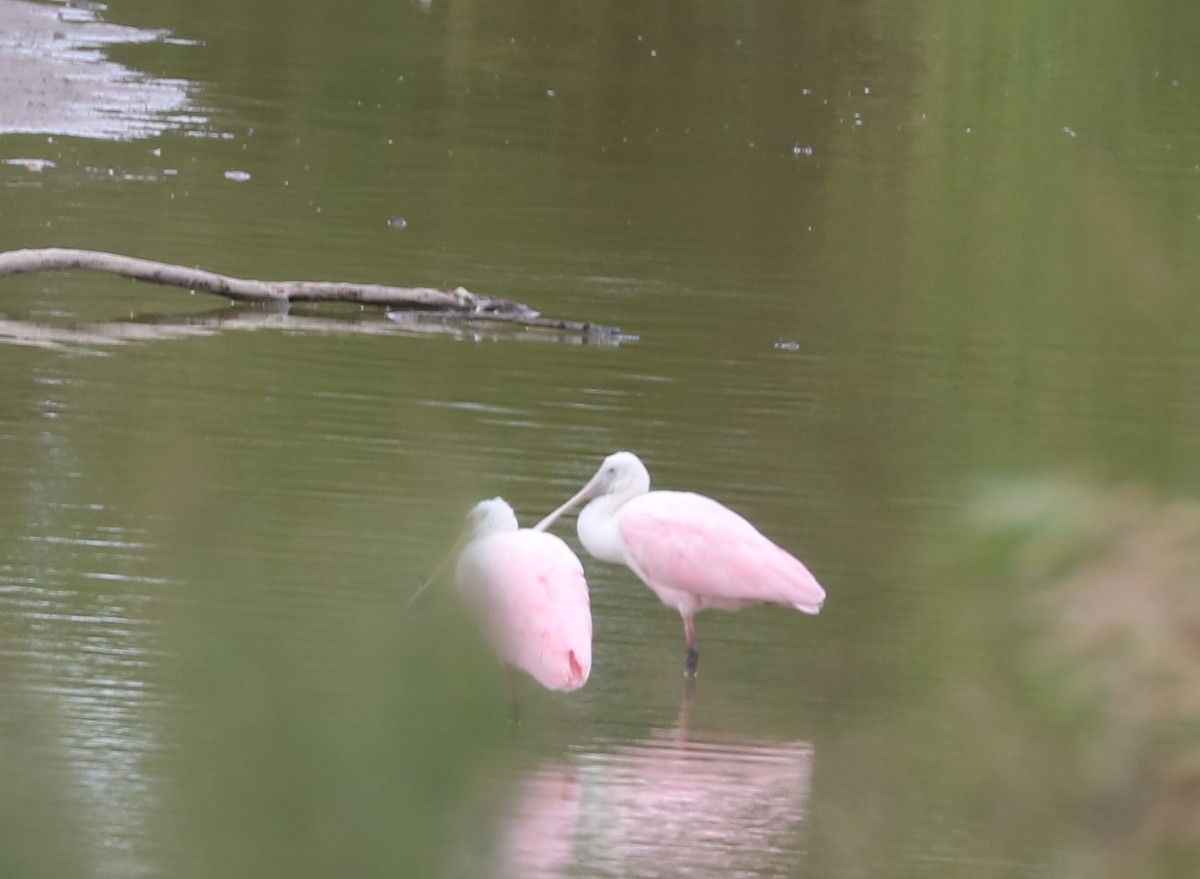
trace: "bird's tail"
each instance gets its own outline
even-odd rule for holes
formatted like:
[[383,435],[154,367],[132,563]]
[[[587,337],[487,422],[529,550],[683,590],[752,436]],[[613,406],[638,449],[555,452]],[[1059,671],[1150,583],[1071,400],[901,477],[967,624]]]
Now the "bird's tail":
[[567,684],[570,689],[576,689],[583,686],[588,677],[588,670],[580,661],[575,650],[568,650],[569,675]]

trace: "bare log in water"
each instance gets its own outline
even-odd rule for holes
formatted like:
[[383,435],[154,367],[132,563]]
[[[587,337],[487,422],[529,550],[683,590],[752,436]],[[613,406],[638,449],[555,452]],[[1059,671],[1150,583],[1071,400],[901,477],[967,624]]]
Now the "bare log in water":
[[43,271],[88,270],[114,274],[137,280],[176,286],[217,295],[234,301],[286,307],[297,302],[343,302],[410,310],[434,311],[459,319],[475,321],[497,321],[585,334],[619,333],[616,329],[590,324],[546,318],[525,305],[506,299],[473,293],[462,287],[452,290],[423,287],[400,287],[349,282],[295,281],[268,281],[238,278],[190,267],[98,251],[61,248],[43,248],[0,252],[0,276]]

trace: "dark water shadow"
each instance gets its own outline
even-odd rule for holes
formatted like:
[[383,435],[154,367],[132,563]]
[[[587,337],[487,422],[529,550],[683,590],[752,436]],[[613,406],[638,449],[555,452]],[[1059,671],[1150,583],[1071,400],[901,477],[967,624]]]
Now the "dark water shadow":
[[231,307],[190,315],[140,315],[128,320],[95,322],[67,325],[0,318],[0,344],[56,349],[74,348],[102,354],[105,348],[127,344],[205,337],[232,331],[272,331],[288,333],[412,337],[442,336],[465,341],[514,341],[614,347],[637,339],[603,327],[587,327],[582,330],[523,326],[511,323],[457,318],[438,313],[318,310],[309,313],[246,307]]

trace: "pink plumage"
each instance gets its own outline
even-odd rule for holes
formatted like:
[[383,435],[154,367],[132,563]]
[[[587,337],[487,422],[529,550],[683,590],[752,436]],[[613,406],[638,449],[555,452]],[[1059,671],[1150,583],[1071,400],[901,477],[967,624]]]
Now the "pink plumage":
[[626,502],[617,513],[617,523],[625,548],[627,565],[668,605],[686,614],[710,607],[731,610],[761,602],[789,605],[807,613],[817,614],[825,598],[824,590],[801,562],[769,540],[741,516],[708,497],[693,493],[654,490]]
[[676,609],[683,619],[688,648],[686,670],[693,675],[698,659],[693,617],[698,611],[709,607],[730,610],[761,602],[789,605],[808,614],[818,614],[826,597],[824,590],[802,562],[764,536],[746,519],[709,497],[689,492],[650,491],[650,477],[641,461],[630,452],[618,452],[608,456],[592,479],[575,495],[536,525],[534,530],[544,530],[564,512],[584,500],[590,501],[579,515],[577,529],[581,541],[592,557],[630,567],[667,605]]
[[568,691],[582,687],[590,675],[592,627],[588,589],[581,562],[565,543],[555,535],[519,528],[512,510],[501,498],[481,502],[470,514],[473,537],[457,559],[455,583],[465,604],[504,663],[523,670],[548,689]]

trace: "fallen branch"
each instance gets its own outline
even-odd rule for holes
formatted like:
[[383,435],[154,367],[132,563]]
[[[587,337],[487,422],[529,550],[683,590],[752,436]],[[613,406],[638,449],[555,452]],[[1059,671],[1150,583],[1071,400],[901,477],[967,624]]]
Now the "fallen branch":
[[433,311],[461,320],[502,322],[583,334],[620,336],[618,328],[546,318],[523,304],[506,299],[473,293],[462,287],[450,291],[427,287],[399,287],[348,282],[275,281],[237,278],[195,268],[98,251],[61,248],[43,248],[0,252],[0,277],[13,274],[81,269],[115,274],[132,279],[176,286],[217,295],[235,301],[283,307],[302,302],[341,302],[410,310]]

